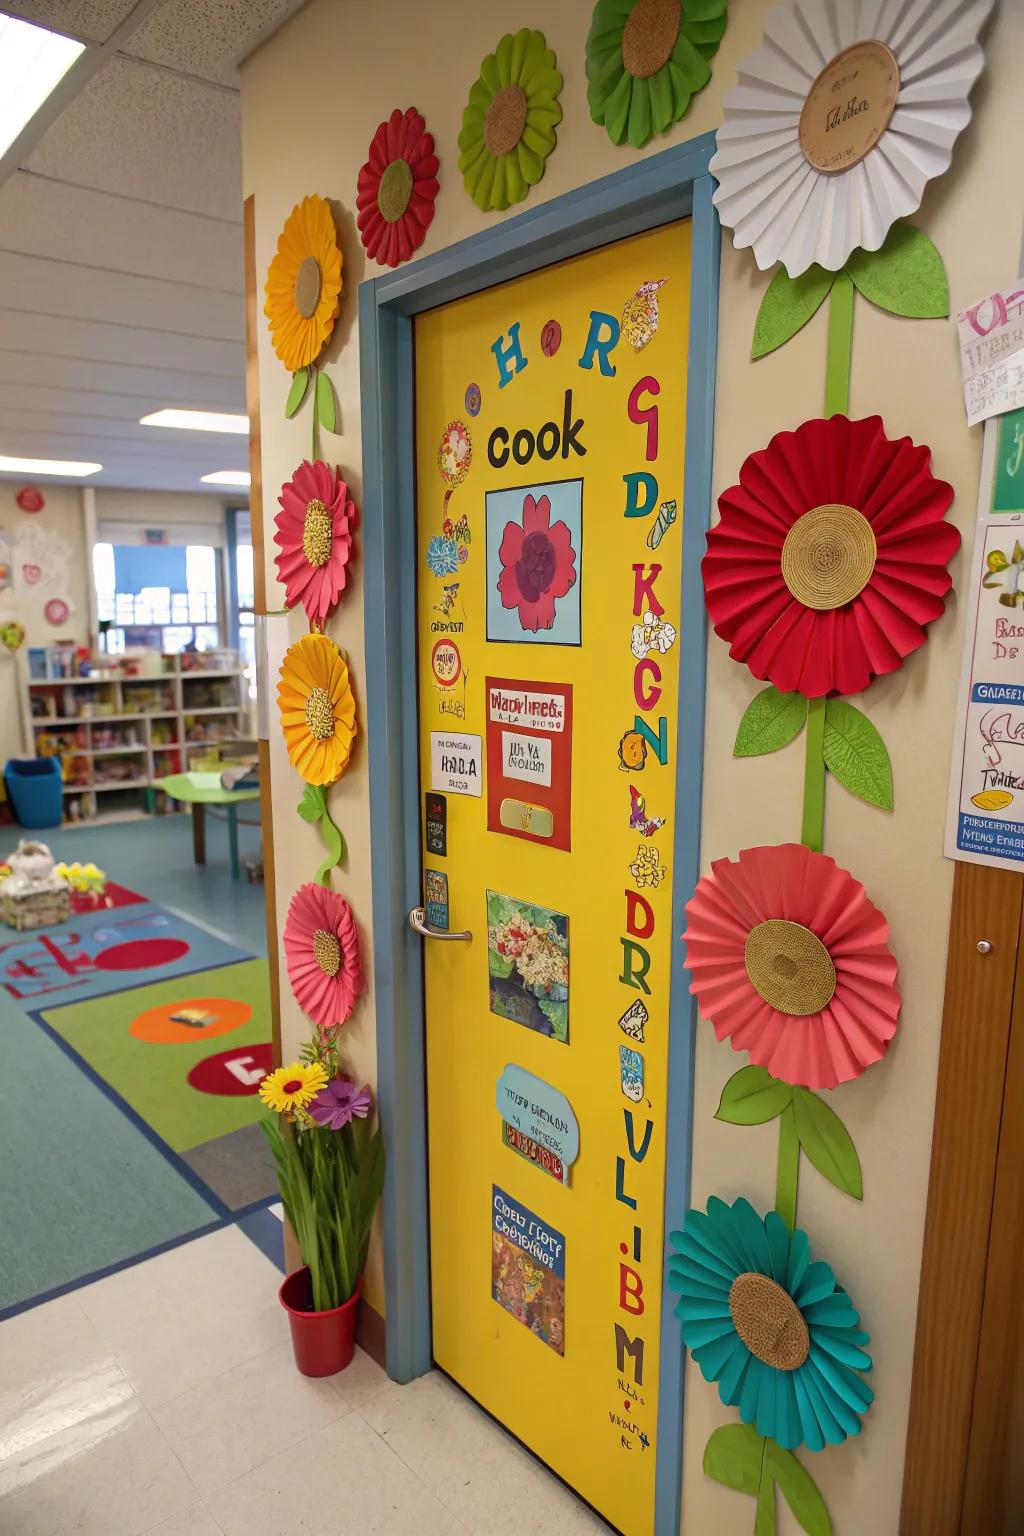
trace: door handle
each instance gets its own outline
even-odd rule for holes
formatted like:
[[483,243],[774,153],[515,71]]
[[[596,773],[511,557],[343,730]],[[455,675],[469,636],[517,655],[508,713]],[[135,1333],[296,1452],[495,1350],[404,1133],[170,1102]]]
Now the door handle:
[[441,929],[427,922],[426,917],[426,909],[420,905],[411,909],[408,915],[408,921],[412,929],[423,938],[446,940],[459,940],[468,941],[472,939],[472,931],[450,931]]

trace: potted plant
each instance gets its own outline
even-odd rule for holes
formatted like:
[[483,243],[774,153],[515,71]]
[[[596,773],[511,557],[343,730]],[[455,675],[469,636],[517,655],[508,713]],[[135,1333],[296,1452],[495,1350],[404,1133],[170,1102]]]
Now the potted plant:
[[384,1152],[380,1129],[371,1129],[369,1119],[373,1098],[368,1084],[361,1087],[342,1073],[335,1045],[318,1039],[303,1049],[302,1058],[276,1070],[262,1081],[260,1096],[277,1117],[261,1122],[274,1158],[285,1211],[294,1231],[305,1263],[285,1278],[278,1295],[288,1315],[297,1369],[307,1376],[326,1376],[346,1368],[354,1355],[356,1318],[373,1217],[381,1192],[384,1174]]

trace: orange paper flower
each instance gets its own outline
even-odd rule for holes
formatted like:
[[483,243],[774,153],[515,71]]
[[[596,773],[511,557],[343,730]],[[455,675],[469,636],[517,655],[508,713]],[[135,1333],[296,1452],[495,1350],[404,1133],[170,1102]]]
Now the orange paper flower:
[[284,225],[268,272],[264,312],[269,321],[274,351],[292,373],[313,363],[330,338],[340,309],[342,259],[331,209],[323,198],[313,194],[295,206]]
[[331,785],[342,775],[348,764],[356,727],[355,705],[346,661],[333,641],[323,634],[311,633],[288,648],[281,666],[278,699],[284,736],[291,762],[306,783],[321,786]]

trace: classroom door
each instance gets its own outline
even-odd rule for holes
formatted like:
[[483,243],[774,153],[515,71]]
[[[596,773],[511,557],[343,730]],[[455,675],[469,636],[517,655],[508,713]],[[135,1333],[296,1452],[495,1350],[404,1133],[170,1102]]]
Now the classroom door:
[[675,805],[683,466],[691,227],[685,221],[590,253],[423,315],[415,321],[419,714],[425,927],[451,935],[424,937],[433,1343],[437,1364],[626,1536],[647,1536],[653,1527],[661,1302],[673,843],[678,816],[699,816],[699,807]]

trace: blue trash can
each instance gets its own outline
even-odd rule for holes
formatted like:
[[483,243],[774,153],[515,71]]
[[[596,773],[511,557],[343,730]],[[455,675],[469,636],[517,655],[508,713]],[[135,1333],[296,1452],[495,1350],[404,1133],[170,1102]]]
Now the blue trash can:
[[16,818],[21,827],[34,829],[58,827],[62,820],[62,776],[59,758],[9,759],[4,769],[7,792]]

